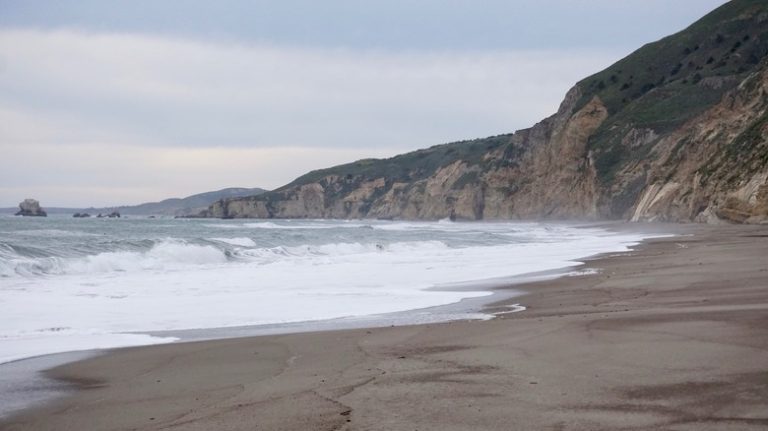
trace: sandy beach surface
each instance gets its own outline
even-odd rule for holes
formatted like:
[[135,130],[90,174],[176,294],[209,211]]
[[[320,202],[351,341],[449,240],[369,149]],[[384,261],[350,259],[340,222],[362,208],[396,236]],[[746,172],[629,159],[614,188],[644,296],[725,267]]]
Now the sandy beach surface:
[[242,338],[123,349],[51,370],[49,375],[79,384],[82,389],[52,404],[20,413],[0,424],[2,430],[563,430],[768,430],[768,226],[684,226],[665,226],[663,230],[680,232],[680,236],[649,241],[632,252],[593,259],[579,269],[595,273],[517,286],[529,294],[491,307],[488,312],[508,312],[513,302],[528,307],[524,312],[500,314],[492,320]]

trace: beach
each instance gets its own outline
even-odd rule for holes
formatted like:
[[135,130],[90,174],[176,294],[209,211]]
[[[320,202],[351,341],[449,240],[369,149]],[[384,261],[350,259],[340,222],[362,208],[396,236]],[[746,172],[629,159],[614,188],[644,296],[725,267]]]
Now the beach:
[[[528,293],[490,306],[486,312],[499,314],[491,320],[278,335],[125,348],[48,371],[49,376],[79,385],[80,390],[47,405],[28,410],[0,422],[1,430],[546,430],[656,429],[677,430],[758,430],[768,426],[768,226],[664,225],[665,230],[679,233],[676,237],[649,239],[630,252],[598,256],[576,269],[584,274],[513,286]],[[660,229],[649,225],[619,225],[616,229]],[[527,308],[514,313],[516,303]]]

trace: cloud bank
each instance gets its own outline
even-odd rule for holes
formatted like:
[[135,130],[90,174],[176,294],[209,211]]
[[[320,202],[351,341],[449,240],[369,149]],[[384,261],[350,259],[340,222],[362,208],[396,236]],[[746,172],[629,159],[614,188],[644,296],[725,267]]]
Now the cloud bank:
[[566,90],[581,78],[610,64],[625,53],[593,51],[390,51],[284,47],[264,44],[205,42],[167,37],[60,30],[0,29],[0,206],[11,206],[26,197],[36,197],[49,206],[105,205],[135,203],[233,186],[274,188],[309,170],[366,157],[381,157],[445,142],[509,132],[526,127],[554,112]]

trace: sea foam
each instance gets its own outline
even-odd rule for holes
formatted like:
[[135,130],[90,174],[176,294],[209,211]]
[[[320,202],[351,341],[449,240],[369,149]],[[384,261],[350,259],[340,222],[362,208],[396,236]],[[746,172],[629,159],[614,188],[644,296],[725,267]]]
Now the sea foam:
[[[333,222],[316,220],[257,222],[164,221],[162,227],[146,220],[103,224],[86,220],[77,226],[100,234],[81,238],[49,233],[28,244],[28,234],[0,238],[0,344],[0,361],[66,350],[108,347],[171,341],[141,334],[156,331],[287,323],[373,315],[432,307],[490,294],[486,286],[472,291],[440,288],[462,282],[465,286],[485,280],[506,280],[516,275],[571,267],[588,255],[621,251],[641,240],[641,236],[557,225],[511,223],[397,222]],[[44,229],[67,231],[66,227],[48,226]]]

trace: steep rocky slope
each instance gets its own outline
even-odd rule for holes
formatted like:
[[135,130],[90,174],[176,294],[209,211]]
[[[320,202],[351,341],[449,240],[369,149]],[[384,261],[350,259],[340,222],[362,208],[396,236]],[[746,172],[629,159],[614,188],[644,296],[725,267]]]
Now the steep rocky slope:
[[310,218],[507,219],[511,218],[586,219],[600,218],[641,220],[762,222],[768,219],[768,27],[768,2],[761,0],[732,0],[681,32],[645,46],[605,70],[579,82],[568,92],[557,113],[528,129],[501,136],[442,145],[382,160],[365,160],[312,172],[281,188],[259,196],[219,200],[200,215],[212,217]]

